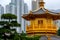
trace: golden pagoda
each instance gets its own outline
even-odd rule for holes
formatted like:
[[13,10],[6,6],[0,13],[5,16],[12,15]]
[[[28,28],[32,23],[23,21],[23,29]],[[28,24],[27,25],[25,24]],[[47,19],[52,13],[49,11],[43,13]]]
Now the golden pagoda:
[[30,21],[30,25],[27,25],[26,27],[26,31],[28,35],[56,35],[57,31],[57,27],[54,23],[54,21],[60,19],[60,14],[53,12],[50,11],[44,8],[44,6],[45,2],[42,0],[40,0],[39,5],[40,8],[34,11],[30,11],[30,13],[29,14],[25,14],[22,16],[25,20]]

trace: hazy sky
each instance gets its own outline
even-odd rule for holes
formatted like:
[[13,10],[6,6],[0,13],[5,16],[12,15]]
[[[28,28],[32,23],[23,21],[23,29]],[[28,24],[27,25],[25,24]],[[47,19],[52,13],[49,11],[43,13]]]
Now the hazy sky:
[[[45,7],[49,9],[60,9],[60,0],[43,0],[47,3],[45,3]],[[0,4],[2,4],[4,6],[8,4],[9,4],[10,0],[0,0]],[[24,0],[27,4],[28,2],[29,8],[31,8],[30,4],[31,6],[31,0]]]

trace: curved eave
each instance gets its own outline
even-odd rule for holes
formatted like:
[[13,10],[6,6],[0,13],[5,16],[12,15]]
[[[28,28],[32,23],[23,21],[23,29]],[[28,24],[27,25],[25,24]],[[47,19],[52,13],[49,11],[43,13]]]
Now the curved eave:
[[45,13],[43,14],[27,14],[22,16],[24,19],[28,20],[32,20],[36,18],[53,18],[51,19],[56,20],[60,19],[60,14],[53,14]]

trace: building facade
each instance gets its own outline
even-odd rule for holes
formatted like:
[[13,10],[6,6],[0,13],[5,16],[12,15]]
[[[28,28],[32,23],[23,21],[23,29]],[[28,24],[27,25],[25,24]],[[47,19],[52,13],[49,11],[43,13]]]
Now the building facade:
[[16,0],[11,0],[11,4],[10,2],[7,6],[6,4],[6,13],[11,13],[17,15],[17,11],[16,7],[17,9],[16,4],[17,4]]
[[39,4],[40,0],[36,0],[37,4],[36,2],[37,6],[37,8],[39,8]]
[[11,13],[11,5],[9,4],[7,5],[6,6],[6,13]]
[[0,14],[3,14],[4,12],[4,8],[1,4],[0,6]]
[[37,2],[34,0],[32,0],[32,11],[36,10],[37,8]]
[[11,5],[10,3],[11,6],[11,10],[12,8],[11,13],[16,15],[17,17],[17,0],[11,0]]
[[32,0],[32,11],[33,11],[39,8],[39,4],[40,0]]
[[0,7],[0,22],[1,20],[1,15],[4,14],[4,8],[1,4]]
[[20,22],[21,26],[21,30],[24,31],[24,18],[23,20],[21,16],[22,16],[23,13],[24,15],[24,0],[17,0],[17,20],[19,24]]
[[[6,10],[7,14],[8,12],[16,15],[17,17],[17,22],[22,25],[21,26],[20,30],[24,31],[25,31],[25,21],[22,17],[23,14],[26,13],[27,13],[28,9],[26,2],[24,5],[24,0],[11,0],[11,2],[7,7],[6,5]],[[26,9],[26,7],[27,7],[27,8]],[[17,27],[17,29],[18,29],[18,28]],[[20,31],[20,32],[21,32],[22,31]]]
[[24,3],[24,12],[25,14],[28,13],[28,7],[27,3]]
[[[28,14],[28,7],[27,3],[24,3],[24,14]],[[24,20],[24,32],[26,32],[26,20]]]

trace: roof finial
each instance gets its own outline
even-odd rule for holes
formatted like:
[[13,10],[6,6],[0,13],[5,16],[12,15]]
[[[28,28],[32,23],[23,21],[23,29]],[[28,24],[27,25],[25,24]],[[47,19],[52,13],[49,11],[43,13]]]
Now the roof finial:
[[46,3],[42,0],[40,0],[39,5],[40,8],[44,8],[44,3]]
[[30,11],[30,14],[32,14],[32,11]]

